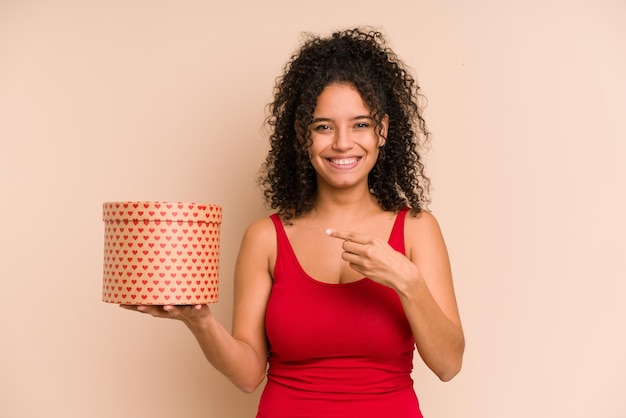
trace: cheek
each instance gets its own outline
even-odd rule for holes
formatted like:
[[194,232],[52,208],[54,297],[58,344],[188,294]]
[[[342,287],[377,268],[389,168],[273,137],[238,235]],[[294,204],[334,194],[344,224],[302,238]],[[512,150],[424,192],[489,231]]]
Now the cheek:
[[324,139],[326,138],[323,137],[317,136],[312,136],[310,145],[307,149],[307,152],[311,155],[317,155],[323,151],[329,146],[329,142]]

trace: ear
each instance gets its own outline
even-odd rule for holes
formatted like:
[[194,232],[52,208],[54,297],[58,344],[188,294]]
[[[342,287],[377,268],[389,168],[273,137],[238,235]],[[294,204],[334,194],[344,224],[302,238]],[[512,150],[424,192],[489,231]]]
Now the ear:
[[385,114],[381,121],[379,134],[378,135],[378,146],[381,147],[385,145],[386,141],[389,123],[389,118],[388,114]]

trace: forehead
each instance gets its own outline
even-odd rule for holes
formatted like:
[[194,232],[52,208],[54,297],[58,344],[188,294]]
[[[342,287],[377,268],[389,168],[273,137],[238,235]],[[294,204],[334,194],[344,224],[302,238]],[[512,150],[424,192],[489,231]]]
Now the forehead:
[[325,87],[317,98],[316,107],[313,115],[317,116],[333,115],[340,116],[345,115],[353,117],[357,114],[362,115],[370,115],[370,109],[364,101],[358,90],[353,86],[349,84],[340,84],[334,83]]

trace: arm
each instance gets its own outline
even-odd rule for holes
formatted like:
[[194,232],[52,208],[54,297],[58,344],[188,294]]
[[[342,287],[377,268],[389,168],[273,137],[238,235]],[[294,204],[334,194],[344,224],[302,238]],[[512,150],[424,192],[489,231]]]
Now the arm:
[[257,221],[250,226],[244,235],[235,267],[233,325],[232,333],[228,332],[214,317],[208,305],[185,306],[140,306],[133,309],[156,316],[181,320],[191,330],[208,361],[219,371],[232,381],[238,388],[247,393],[253,392],[265,377],[267,361],[267,344],[265,332],[265,311],[272,284],[269,267],[276,247],[274,229],[268,217]]
[[405,240],[407,244],[407,256],[417,268],[413,274],[405,277],[397,282],[397,290],[410,323],[419,353],[426,364],[442,381],[449,381],[460,371],[465,343],[453,285],[452,275],[446,246],[437,221],[431,213],[423,211],[417,218],[407,217]]
[[449,381],[460,371],[465,342],[453,287],[452,276],[447,251],[438,223],[432,214],[424,211],[415,218],[407,216],[405,228],[406,257],[396,251],[380,238],[343,231],[329,231],[329,235],[345,240],[343,258],[350,263],[353,268],[372,280],[393,288],[398,294],[411,327],[418,351],[426,365],[443,381]]

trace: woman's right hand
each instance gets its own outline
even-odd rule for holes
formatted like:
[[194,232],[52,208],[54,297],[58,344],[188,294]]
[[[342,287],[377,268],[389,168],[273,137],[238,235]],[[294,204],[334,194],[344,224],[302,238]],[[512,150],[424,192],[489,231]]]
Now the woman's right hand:
[[205,304],[191,305],[127,305],[121,304],[121,308],[148,314],[154,317],[161,318],[177,319],[183,322],[188,326],[192,326],[211,316],[212,314],[209,305]]

